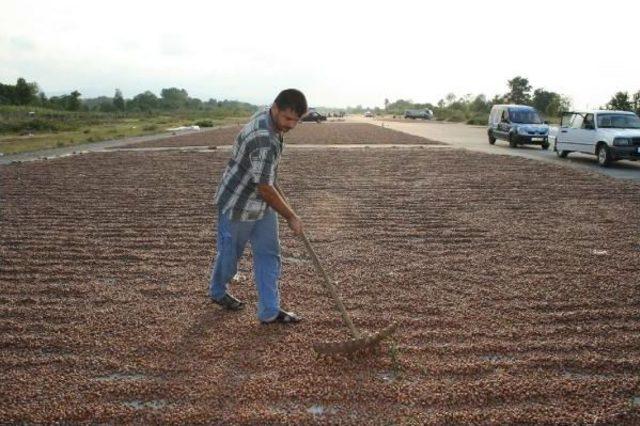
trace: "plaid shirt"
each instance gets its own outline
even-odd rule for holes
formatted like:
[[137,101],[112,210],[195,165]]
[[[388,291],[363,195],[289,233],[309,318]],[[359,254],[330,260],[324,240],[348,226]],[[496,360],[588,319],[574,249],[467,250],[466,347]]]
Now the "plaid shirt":
[[265,184],[274,185],[276,181],[278,165],[283,149],[283,138],[276,130],[268,107],[254,114],[238,135],[234,144],[231,158],[225,170],[215,196],[215,202],[219,209],[224,213],[231,209],[232,213],[232,220],[250,221],[262,219],[268,205],[260,196],[258,192],[258,184]]

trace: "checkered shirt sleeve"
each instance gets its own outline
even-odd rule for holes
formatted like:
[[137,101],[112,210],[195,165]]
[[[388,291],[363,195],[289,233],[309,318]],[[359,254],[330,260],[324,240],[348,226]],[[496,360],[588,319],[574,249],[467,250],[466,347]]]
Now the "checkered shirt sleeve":
[[274,185],[276,175],[277,153],[275,147],[267,141],[269,146],[262,146],[255,149],[249,154],[249,157],[251,166],[250,171],[254,184],[263,184]]

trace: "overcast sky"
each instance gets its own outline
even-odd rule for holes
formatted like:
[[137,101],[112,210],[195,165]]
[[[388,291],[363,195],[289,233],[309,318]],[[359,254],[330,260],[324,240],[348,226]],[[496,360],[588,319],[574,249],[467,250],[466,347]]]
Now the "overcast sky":
[[175,2],[113,0],[106,2],[58,0],[51,1],[0,0],[0,82],[14,84],[18,76],[38,83],[48,96],[79,90],[84,97],[111,96],[118,87],[128,99],[147,89],[159,94],[161,87],[184,87],[192,97],[242,100],[257,104],[269,104],[281,88],[295,87],[304,91],[312,106],[382,106],[385,98],[435,103],[451,91],[458,96],[483,93],[489,97],[507,92],[506,80],[518,75],[528,78],[534,88],[545,88],[571,97],[575,108],[603,106],[616,91],[640,91],[639,2],[623,0],[566,2],[550,1],[416,1],[355,2],[326,0],[294,1],[183,1]]

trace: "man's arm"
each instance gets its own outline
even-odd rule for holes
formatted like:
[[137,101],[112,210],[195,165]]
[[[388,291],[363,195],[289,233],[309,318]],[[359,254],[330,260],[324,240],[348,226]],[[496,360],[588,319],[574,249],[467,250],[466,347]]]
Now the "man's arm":
[[302,226],[302,222],[287,202],[286,199],[280,189],[277,185],[259,184],[258,187],[258,191],[262,199],[271,207],[275,210],[287,220],[289,226],[295,235],[301,235],[303,231]]
[[289,205],[287,197],[286,197],[281,188],[278,184],[274,182],[274,186],[277,191],[280,195],[284,202],[291,208],[291,206]]

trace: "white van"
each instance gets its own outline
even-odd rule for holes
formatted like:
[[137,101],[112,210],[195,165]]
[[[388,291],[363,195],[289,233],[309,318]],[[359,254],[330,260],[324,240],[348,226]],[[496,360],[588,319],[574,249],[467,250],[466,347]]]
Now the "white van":
[[576,111],[563,113],[560,127],[557,134],[554,149],[559,157],[564,158],[571,152],[578,152],[596,155],[600,166],[607,167],[612,161],[616,161],[621,159],[636,160],[640,159],[640,119],[634,112],[602,110],[592,110],[590,111]]

